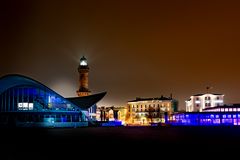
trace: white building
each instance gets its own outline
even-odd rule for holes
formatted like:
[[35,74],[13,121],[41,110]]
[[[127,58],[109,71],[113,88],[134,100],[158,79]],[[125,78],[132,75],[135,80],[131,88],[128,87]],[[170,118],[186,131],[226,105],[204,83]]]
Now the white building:
[[222,94],[212,94],[208,93],[206,94],[199,94],[191,96],[189,100],[185,101],[186,103],[186,112],[202,112],[203,109],[208,108],[214,107],[217,106],[223,106],[224,104],[224,95]]

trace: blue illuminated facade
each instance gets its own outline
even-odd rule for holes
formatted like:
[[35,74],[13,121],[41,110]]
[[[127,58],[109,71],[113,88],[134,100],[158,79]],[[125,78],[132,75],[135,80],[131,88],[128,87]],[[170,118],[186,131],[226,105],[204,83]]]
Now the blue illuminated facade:
[[[0,126],[6,126],[29,127],[73,127],[88,126],[92,122],[90,118],[84,113],[84,109],[86,110],[87,106],[83,109],[77,104],[83,104],[88,97],[84,98],[80,98],[79,103],[77,98],[75,98],[73,103],[70,99],[66,99],[44,85],[30,78],[24,76],[18,75],[8,75],[0,78]],[[88,105],[90,106],[94,105],[87,100]],[[92,98],[90,100],[94,99],[93,95]],[[97,101],[95,99],[94,103]]]
[[174,125],[180,125],[199,126],[215,126],[234,125],[240,125],[240,112],[187,112],[183,113],[178,113],[174,115],[169,119],[172,119],[168,121],[169,124]]

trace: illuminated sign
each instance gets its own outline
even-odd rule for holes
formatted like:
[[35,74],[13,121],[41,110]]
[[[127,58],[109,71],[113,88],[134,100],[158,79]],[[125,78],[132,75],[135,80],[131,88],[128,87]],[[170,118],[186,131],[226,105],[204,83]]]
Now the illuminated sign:
[[34,107],[33,103],[28,103],[24,102],[22,103],[18,103],[18,110],[33,110],[33,105]]

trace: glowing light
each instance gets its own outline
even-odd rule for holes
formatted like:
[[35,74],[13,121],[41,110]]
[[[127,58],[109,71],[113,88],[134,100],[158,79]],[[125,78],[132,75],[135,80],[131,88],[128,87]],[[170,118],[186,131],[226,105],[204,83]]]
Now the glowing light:
[[216,100],[213,102],[218,103],[223,103],[223,100]]
[[48,97],[48,102],[51,103],[51,96]]
[[199,100],[194,102],[197,104],[200,104],[201,102]]
[[28,108],[29,106],[29,110],[33,110],[33,103],[29,103]]
[[18,103],[18,110],[33,110],[33,103],[29,103],[23,102],[25,103]]
[[87,62],[85,61],[81,61],[80,64],[82,66],[87,66]]

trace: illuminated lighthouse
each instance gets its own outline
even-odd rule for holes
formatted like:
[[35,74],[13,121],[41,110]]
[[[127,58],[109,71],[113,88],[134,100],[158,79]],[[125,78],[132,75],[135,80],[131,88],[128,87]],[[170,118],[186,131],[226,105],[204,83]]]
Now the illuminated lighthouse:
[[91,93],[89,89],[88,88],[88,79],[89,67],[87,61],[87,60],[84,56],[80,59],[80,63],[78,67],[79,77],[79,89],[77,90],[77,94],[79,97],[86,96],[90,95]]

